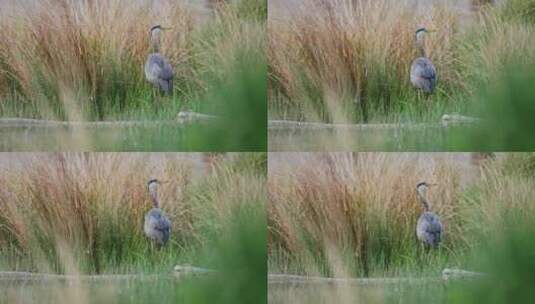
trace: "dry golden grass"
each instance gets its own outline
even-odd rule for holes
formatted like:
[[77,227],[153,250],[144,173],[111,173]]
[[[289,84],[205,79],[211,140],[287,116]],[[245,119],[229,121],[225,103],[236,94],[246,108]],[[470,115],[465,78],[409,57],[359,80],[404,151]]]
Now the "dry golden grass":
[[[477,84],[496,81],[495,76],[500,74],[504,67],[510,64],[528,64],[534,61],[535,57],[532,51],[535,47],[535,27],[527,25],[520,20],[508,17],[505,14],[500,8],[486,7],[487,8],[477,13],[474,23],[468,33],[460,43],[460,47],[463,57],[459,61],[463,77],[468,84],[475,80]],[[475,86],[468,85],[464,87],[473,91]]]
[[208,25],[208,29],[204,32],[205,36],[200,36],[196,41],[195,53],[199,57],[197,61],[202,65],[201,71],[206,72],[210,75],[215,75],[223,79],[228,78],[228,70],[234,66],[237,60],[246,61],[243,57],[246,56],[257,59],[265,57],[266,34],[265,27],[266,20],[261,19],[264,7],[263,0],[252,0],[250,1],[235,1],[235,6],[224,1],[216,1],[216,10],[211,21]]
[[[102,119],[118,111],[139,108],[150,101],[151,86],[144,81],[143,67],[149,50],[149,29],[156,24],[173,28],[163,33],[161,52],[168,57],[175,70],[175,94],[189,101],[204,93],[210,80],[228,77],[232,64],[245,54],[256,56],[263,54],[264,33],[263,20],[244,19],[240,1],[224,2],[210,10],[197,10],[185,1],[174,1],[166,0],[157,2],[141,0],[80,1],[62,0],[28,1],[18,2],[9,0],[3,7],[11,7],[0,20],[0,105],[4,106],[8,101],[20,106],[9,105],[18,109],[26,107],[32,116],[56,117],[73,120],[97,118]],[[154,106],[144,109],[154,111]]]
[[535,214],[535,207],[533,203],[535,180],[534,169],[535,159],[533,153],[510,153],[506,158],[491,165],[484,167],[481,173],[481,177],[475,184],[475,193],[468,192],[463,197],[465,207],[461,215],[464,225],[461,231],[467,234],[467,238],[481,236],[487,237],[495,234],[497,230],[506,229],[507,224],[506,220],[517,219],[520,224],[523,218],[531,219]]
[[[166,5],[160,12],[164,15],[155,16],[148,2],[115,0],[111,1],[87,1],[47,0],[17,5],[16,15],[4,18],[1,25],[2,41],[0,53],[2,60],[2,76],[20,86],[20,92],[30,100],[38,99],[40,94],[47,94],[37,86],[66,87],[87,98],[94,97],[115,85],[114,81],[131,81],[120,85],[130,88],[142,81],[142,67],[148,51],[148,28],[157,23],[173,26],[173,30],[164,35],[162,50],[177,67],[178,78],[187,77],[190,70],[180,68],[182,64],[191,60],[191,35],[193,28],[194,16],[190,9],[181,2],[161,2]],[[132,77],[126,77],[125,73],[133,73]]]
[[[457,10],[446,4],[430,6],[430,10],[423,11],[411,1],[371,0],[310,0],[287,17],[270,19],[268,23],[269,94],[270,113],[277,117],[305,120],[335,122],[357,122],[390,119],[395,121],[404,115],[416,118],[433,119],[447,111],[462,111],[469,106],[473,93],[484,84],[498,80],[494,78],[507,64],[521,64],[534,61],[535,37],[533,23],[533,5],[531,0],[509,1],[507,5],[488,5],[490,1],[472,1],[471,12]],[[410,63],[419,55],[415,46],[414,30],[422,26],[437,31],[426,36],[426,53],[436,66],[438,82],[437,92],[423,103],[409,82]]]
[[[383,254],[394,255],[398,252],[404,252],[406,244],[415,243],[415,225],[422,208],[416,197],[415,186],[419,181],[440,182],[439,186],[429,192],[433,210],[441,216],[448,231],[458,230],[457,224],[453,219],[458,207],[457,193],[460,186],[460,175],[447,163],[432,161],[430,165],[415,161],[417,156],[406,154],[368,153],[332,153],[319,156],[308,155],[307,160],[296,168],[288,165],[277,167],[276,171],[270,169],[268,182],[269,198],[268,213],[271,241],[268,247],[274,250],[283,249],[296,257],[309,251],[322,255],[326,250],[343,251],[348,250],[358,259],[361,267],[366,267],[369,258],[366,254]],[[454,240],[446,239],[447,244],[452,244]]]
[[[156,178],[169,181],[160,187],[159,192],[162,208],[172,221],[171,252],[161,252],[172,260],[203,245],[209,233],[221,231],[234,211],[265,200],[264,176],[256,173],[253,167],[239,167],[238,163],[251,157],[244,154],[221,158],[210,165],[212,169],[201,174],[198,167],[191,160],[174,156],[117,153],[67,154],[38,154],[23,162],[21,166],[9,167],[3,171],[0,180],[3,186],[0,192],[0,202],[3,207],[0,211],[0,241],[3,257],[24,260],[20,267],[44,271],[115,271],[143,258],[143,253],[150,244],[144,236],[142,227],[145,213],[152,207],[146,185],[149,178]],[[74,266],[64,264],[71,260]],[[250,208],[263,208],[259,204]]]
[[[358,102],[362,111],[366,112],[366,107],[379,106],[381,101],[388,108],[391,96],[397,96],[410,86],[408,74],[412,60],[419,55],[415,46],[414,33],[416,29],[423,26],[438,31],[429,35],[425,46],[428,56],[432,59],[440,73],[440,83],[449,85],[456,82],[456,71],[452,66],[455,59],[455,47],[454,38],[457,33],[457,16],[443,7],[436,7],[429,15],[421,16],[404,2],[383,0],[375,1],[349,1],[345,0],[325,1],[310,1],[296,13],[289,18],[280,20],[270,19],[268,26],[269,43],[268,47],[271,87],[271,102],[278,101],[284,103],[303,103],[308,99],[319,100],[334,121],[351,121],[344,101]],[[313,113],[313,109],[303,109]]]

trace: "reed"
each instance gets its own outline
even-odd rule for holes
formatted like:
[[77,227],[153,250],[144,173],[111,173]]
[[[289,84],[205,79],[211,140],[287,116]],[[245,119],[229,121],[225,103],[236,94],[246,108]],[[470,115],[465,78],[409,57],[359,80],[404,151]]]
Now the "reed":
[[[336,276],[367,276],[391,274],[438,272],[452,265],[462,265],[462,259],[468,249],[477,245],[479,239],[490,238],[507,213],[522,210],[527,216],[535,211],[529,203],[535,179],[525,169],[532,161],[533,156],[521,154],[504,156],[495,160],[487,159],[465,168],[457,162],[452,161],[456,154],[448,156],[418,155],[407,153],[331,153],[318,155],[303,153],[297,163],[290,156],[283,154],[270,163],[268,186],[269,195],[268,214],[268,248],[270,263],[274,271],[303,273]],[[430,254],[423,252],[415,236],[416,221],[422,212],[422,207],[416,197],[415,185],[420,181],[436,182],[439,186],[428,191],[432,209],[441,217],[445,232],[441,249]]]
[[[40,154],[4,170],[1,179],[3,186],[0,192],[0,201],[3,207],[0,213],[1,264],[8,269],[68,273],[92,273],[140,271],[149,272],[157,270],[167,272],[180,261],[195,264],[196,253],[203,249],[209,239],[228,228],[236,211],[249,210],[257,215],[263,208],[263,181],[265,177],[261,168],[252,165],[244,167],[244,163],[256,163],[258,157],[246,154],[220,158],[205,169],[195,167],[187,154],[181,157],[154,156],[143,154],[72,154]],[[170,181],[159,188],[161,206],[172,222],[170,245],[160,250],[153,250],[142,232],[144,214],[152,207],[146,187],[147,179],[154,178]]]
[[[226,77],[233,72],[231,63],[239,59],[232,51],[243,47],[243,41],[252,41],[243,50],[257,54],[262,47],[263,20],[254,16],[262,13],[262,2],[258,1],[245,6],[241,1],[224,2],[202,13],[184,1],[162,1],[154,2],[142,0],[129,1],[123,0],[101,1],[48,0],[44,1],[8,1],[1,6],[6,10],[0,14],[0,108],[2,115],[41,117],[68,120],[99,120],[131,115],[154,116],[158,113],[173,117],[178,106],[194,107],[200,96],[204,95],[214,77]],[[149,30],[155,23],[173,28],[164,33],[161,52],[167,56],[175,69],[175,97],[158,103],[153,95],[152,88],[144,79],[143,68],[149,49]]]

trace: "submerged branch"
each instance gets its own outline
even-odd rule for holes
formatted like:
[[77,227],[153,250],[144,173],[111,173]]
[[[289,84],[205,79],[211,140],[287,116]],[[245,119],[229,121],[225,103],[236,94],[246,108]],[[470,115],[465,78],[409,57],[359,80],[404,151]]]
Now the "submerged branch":
[[178,265],[174,267],[173,272],[160,274],[97,274],[93,275],[71,274],[61,274],[39,273],[27,272],[5,271],[0,271],[0,282],[40,282],[47,283],[52,281],[67,282],[86,282],[119,281],[128,281],[133,280],[148,281],[152,281],[160,279],[169,279],[174,280],[216,273],[216,271],[208,269],[190,266],[184,266]]
[[21,118],[0,118],[0,128],[63,128],[75,127],[94,128],[119,127],[138,127],[163,126],[161,125],[181,127],[196,123],[207,124],[217,121],[219,118],[216,116],[206,114],[191,112],[179,112],[176,119],[172,120],[157,120],[153,121],[149,120],[108,121],[64,121],[37,119]]
[[362,131],[411,129],[415,130],[430,129],[437,129],[446,128],[451,126],[468,125],[474,125],[482,121],[478,118],[454,114],[446,114],[441,117],[440,122],[434,123],[379,123],[347,124],[337,124],[317,122],[310,122],[283,120],[269,120],[268,126],[268,130],[281,131],[318,130],[329,131]]
[[424,277],[405,277],[375,278],[335,278],[297,275],[281,274],[268,274],[269,284],[280,284],[284,285],[289,284],[297,285],[316,284],[327,284],[332,285],[336,284],[355,285],[363,286],[372,285],[380,285],[406,283],[439,283],[445,281],[469,279],[477,279],[485,276],[485,274],[481,273],[463,270],[446,268],[442,272],[442,276]]

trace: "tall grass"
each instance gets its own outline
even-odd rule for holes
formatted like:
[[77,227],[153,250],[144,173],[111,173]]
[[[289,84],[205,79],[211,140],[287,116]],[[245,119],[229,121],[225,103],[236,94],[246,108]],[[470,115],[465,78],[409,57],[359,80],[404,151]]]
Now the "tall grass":
[[[122,0],[100,1],[48,0],[14,2],[10,1],[2,6],[14,8],[2,15],[0,22],[0,84],[1,108],[3,114],[65,119],[69,120],[100,119],[129,116],[156,116],[173,117],[180,107],[197,108],[200,97],[209,89],[208,78],[223,78],[232,73],[233,62],[239,59],[234,51],[239,49],[253,57],[262,54],[263,19],[246,17],[262,11],[262,1],[257,1],[243,9],[241,1],[224,2],[211,11],[200,14],[184,1],[126,1]],[[174,27],[163,34],[162,51],[170,60],[175,69],[175,97],[166,99],[157,98],[152,92],[152,87],[144,80],[143,65],[149,51],[148,30],[154,23]]]
[[301,111],[321,119],[332,121],[343,121],[366,120],[369,110],[386,110],[398,106],[408,98],[412,99],[416,96],[411,93],[408,74],[412,60],[419,55],[414,42],[414,31],[421,26],[437,30],[435,34],[430,34],[425,47],[428,54],[440,72],[440,81],[442,90],[457,83],[456,71],[453,66],[455,59],[455,36],[458,30],[457,17],[445,8],[436,8],[425,17],[420,16],[413,8],[402,1],[337,1],[309,1],[308,5],[290,18],[282,21],[270,20],[269,29],[270,43],[268,47],[268,55],[270,68],[271,102],[276,102],[275,106],[296,106]]
[[[256,166],[258,157],[251,154],[241,154],[221,158],[210,165],[208,173],[199,174],[199,168],[194,167],[191,161],[174,156],[136,154],[38,154],[16,166],[8,167],[2,174],[0,225],[1,262],[4,269],[57,272],[62,273],[97,273],[170,271],[174,265],[182,263],[202,264],[198,257],[215,235],[222,235],[234,221],[232,215],[241,210],[263,211],[265,175],[261,166]],[[172,222],[172,231],[170,245],[160,250],[152,249],[142,230],[144,215],[151,207],[145,184],[150,177],[170,181],[160,187],[161,206]]]
[[63,282],[53,281],[39,284],[24,284],[5,282],[0,286],[4,301],[12,303],[102,303],[151,303],[155,302],[172,303],[182,302],[193,303],[254,303],[266,300],[266,274],[265,239],[266,231],[264,210],[260,208],[253,210],[246,208],[237,212],[232,215],[232,224],[228,225],[220,235],[212,235],[205,248],[199,252],[198,260],[204,265],[208,265],[213,269],[218,269],[217,273],[208,276],[176,278],[165,275],[147,280],[110,281],[105,283],[99,282],[79,282],[75,281]]
[[0,289],[6,302],[43,303],[104,303],[175,303],[179,302],[196,303],[255,303],[266,299],[266,273],[265,238],[266,232],[264,209],[255,207],[252,201],[248,208],[236,211],[229,219],[230,224],[225,226],[223,230],[209,236],[205,248],[199,251],[197,258],[199,263],[218,271],[211,275],[187,278],[172,278],[166,274],[159,277],[153,277],[149,280],[139,280],[135,279],[105,282],[79,282],[75,281],[63,282],[53,281],[42,284],[23,284],[7,282],[0,285]]
[[424,281],[379,285],[371,284],[364,286],[359,286],[339,284],[317,284],[305,286],[273,286],[269,291],[270,303],[330,303],[334,301],[341,303],[446,303],[452,302],[465,304],[472,303],[495,303],[530,302],[534,295],[531,286],[535,280],[533,259],[532,255],[534,250],[532,217],[528,216],[521,219],[503,214],[504,225],[493,227],[492,237],[486,236],[480,239],[481,243],[471,249],[467,259],[471,268],[485,273],[485,275],[471,280],[464,279],[450,280],[442,282]]
[[532,85],[534,80],[535,60],[526,56],[523,61],[506,65],[496,73],[489,76],[491,83],[482,86],[475,95],[471,111],[474,115],[482,118],[481,122],[476,125],[467,132],[462,130],[456,130],[452,137],[455,149],[462,150],[471,150],[476,149],[489,151],[494,150],[531,151],[535,148],[532,132],[535,127],[532,117],[535,113],[535,108],[532,101],[532,97],[535,92]]
[[525,22],[535,24],[535,1],[531,0],[509,0],[505,2],[504,7],[505,14],[508,18]]
[[[525,0],[509,1],[503,6],[484,5],[467,16],[447,6],[436,5],[423,13],[408,1],[350,1],[346,0],[326,1],[310,1],[290,17],[269,20],[268,29],[270,40],[268,51],[270,79],[269,96],[270,114],[276,117],[334,122],[355,122],[399,120],[407,116],[411,120],[435,120],[448,111],[465,112],[473,94],[482,84],[493,84],[496,80],[491,77],[507,64],[513,62],[525,62],[533,59],[533,25],[529,21],[531,3]],[[434,95],[424,99],[419,97],[408,81],[411,61],[418,56],[414,41],[414,30],[422,26],[438,31],[427,35],[425,48],[428,56],[437,67],[438,87]]]
[[[462,57],[462,76],[466,81],[470,94],[470,106],[468,110],[470,115],[482,118],[482,122],[467,131],[463,130],[456,130],[453,134],[451,143],[453,148],[457,150],[475,150],[527,151],[533,149],[534,143],[530,135],[533,125],[531,118],[535,110],[531,104],[533,73],[535,66],[535,57],[532,51],[535,47],[535,28],[532,24],[526,23],[524,17],[512,12],[525,12],[525,7],[532,6],[531,1],[524,1],[508,1],[501,7],[487,7],[478,14],[476,23],[472,26],[471,31],[466,35],[466,39],[460,46]],[[500,121],[500,128],[495,124]]]
[[[270,270],[337,276],[354,276],[428,272],[437,273],[446,267],[462,266],[465,253],[483,237],[492,237],[492,231],[500,222],[505,210],[525,210],[526,214],[533,214],[529,198],[533,196],[534,177],[526,175],[524,167],[519,165],[531,160],[532,156],[521,155],[514,157],[509,156],[495,160],[486,160],[469,170],[445,159],[407,154],[358,153],[332,153],[319,156],[303,154],[298,165],[282,161],[277,165],[270,166],[268,185],[269,196],[268,215],[269,234],[268,243]],[[432,208],[442,219],[446,231],[440,250],[429,253],[424,252],[415,237],[415,224],[423,209],[416,197],[415,185],[422,180],[439,183],[437,187],[428,191]]]
[[[462,77],[468,85],[467,89],[474,91],[486,85],[491,86],[501,81],[495,77],[510,65],[532,63],[535,59],[531,51],[535,45],[535,28],[522,22],[522,19],[517,16],[511,17],[508,9],[499,7],[487,7],[476,15],[476,20],[468,32],[460,43],[460,50],[461,57],[459,61],[461,65]],[[514,3],[522,3],[522,1],[508,1],[506,7],[515,8]]]

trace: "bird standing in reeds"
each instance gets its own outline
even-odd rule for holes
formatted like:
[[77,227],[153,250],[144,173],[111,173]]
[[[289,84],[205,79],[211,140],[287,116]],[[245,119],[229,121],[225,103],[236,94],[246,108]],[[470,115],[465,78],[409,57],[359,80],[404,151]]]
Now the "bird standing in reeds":
[[425,28],[420,28],[415,32],[416,44],[420,52],[420,56],[413,61],[411,66],[410,75],[410,80],[413,86],[427,94],[432,94],[436,86],[437,79],[436,74],[436,69],[432,62],[426,55],[424,47],[424,40],[425,34],[431,32]]
[[437,248],[441,240],[443,227],[439,217],[436,213],[431,212],[429,202],[426,197],[425,193],[428,188],[433,185],[426,182],[420,182],[416,187],[417,195],[422,205],[423,205],[424,211],[418,220],[416,230],[417,238],[427,247]]
[[163,30],[167,29],[160,26],[159,24],[150,28],[150,37],[151,53],[148,55],[144,70],[146,79],[162,92],[167,95],[172,95],[173,89],[173,85],[174,71],[168,59],[160,53],[160,44],[161,34]]
[[162,246],[166,245],[167,241],[169,240],[170,234],[171,223],[169,219],[163,212],[160,208],[160,204],[158,199],[157,188],[160,183],[157,179],[151,179],[148,183],[148,190],[150,194],[153,205],[153,208],[145,215],[144,230],[146,236],[158,245]]

